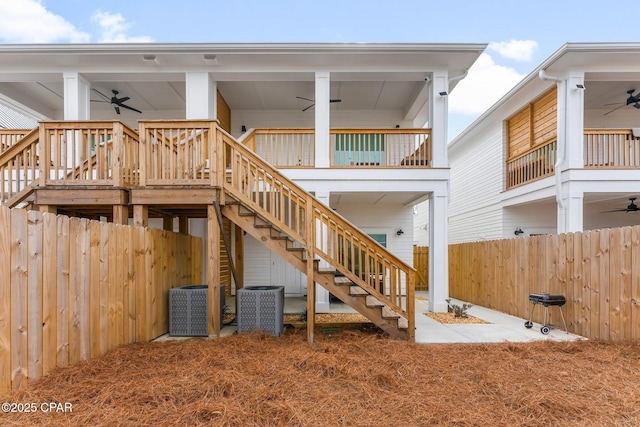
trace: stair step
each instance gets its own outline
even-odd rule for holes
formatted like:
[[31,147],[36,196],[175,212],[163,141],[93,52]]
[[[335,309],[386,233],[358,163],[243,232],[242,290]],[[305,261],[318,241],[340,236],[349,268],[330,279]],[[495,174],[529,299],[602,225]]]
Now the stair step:
[[317,271],[318,273],[323,274],[335,274],[335,269],[331,268],[318,268]]
[[365,290],[359,286],[355,285],[352,285],[350,288],[350,295],[357,296],[361,295],[366,296],[370,294]]
[[382,308],[382,317],[386,319],[398,319],[402,317],[386,305]]
[[301,252],[307,250],[303,247],[287,247],[286,250],[290,252]]
[[407,330],[409,326],[408,325],[408,320],[403,317],[400,317],[398,320],[398,329],[402,329]]
[[348,278],[344,276],[336,276],[334,279],[334,283],[337,285],[351,285],[352,283],[352,281]]
[[385,305],[372,295],[370,295],[366,297],[366,305],[369,307],[384,307]]

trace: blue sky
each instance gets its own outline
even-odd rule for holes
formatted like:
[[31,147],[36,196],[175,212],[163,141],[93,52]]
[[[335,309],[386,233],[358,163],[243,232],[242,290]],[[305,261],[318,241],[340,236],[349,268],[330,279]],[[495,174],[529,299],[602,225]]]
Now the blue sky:
[[437,1],[429,0],[341,0],[312,1],[308,0],[227,0],[223,1],[113,0],[106,2],[86,0],[0,0],[0,43],[143,42],[360,42],[489,43],[489,47],[449,98],[450,116],[449,138],[453,138],[523,77],[531,71],[565,42],[613,42],[638,41],[637,20],[638,0],[610,0],[606,2],[564,0],[512,1],[478,0]]

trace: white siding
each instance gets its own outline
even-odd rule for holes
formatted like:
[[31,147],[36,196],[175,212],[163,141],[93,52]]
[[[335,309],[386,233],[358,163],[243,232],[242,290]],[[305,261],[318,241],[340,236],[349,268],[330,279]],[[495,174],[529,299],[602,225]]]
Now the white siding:
[[419,246],[429,246],[429,200],[424,202],[420,203],[414,207],[414,245]]
[[449,224],[449,243],[502,238],[502,232],[501,193],[503,189],[504,147],[502,122],[498,122],[487,128],[450,155],[451,174],[450,189]]

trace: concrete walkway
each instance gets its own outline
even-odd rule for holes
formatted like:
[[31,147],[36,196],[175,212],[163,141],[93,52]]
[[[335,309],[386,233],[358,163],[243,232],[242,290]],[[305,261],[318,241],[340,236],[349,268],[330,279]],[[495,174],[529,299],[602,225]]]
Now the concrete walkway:
[[[552,329],[548,335],[544,335],[539,331],[542,325],[534,323],[531,329],[524,328],[525,319],[477,306],[472,307],[466,312],[472,316],[487,321],[489,324],[443,324],[425,315],[428,310],[428,301],[418,296],[415,304],[416,332],[415,342],[420,343],[487,343],[510,342],[528,342],[545,340],[560,341],[570,341],[584,339],[583,337],[565,332],[560,324],[560,329]],[[452,303],[462,306],[463,302],[452,299]],[[554,312],[554,316],[558,315]]]

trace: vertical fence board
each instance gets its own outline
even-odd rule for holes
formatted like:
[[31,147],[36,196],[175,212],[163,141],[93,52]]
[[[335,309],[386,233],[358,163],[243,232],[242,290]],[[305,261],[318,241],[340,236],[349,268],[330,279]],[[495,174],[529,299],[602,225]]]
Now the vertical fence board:
[[11,337],[12,333],[11,322],[11,269],[5,266],[11,266],[11,211],[4,206],[0,206],[0,264],[6,267],[0,269],[0,394],[11,390]]
[[99,301],[99,332],[100,330],[99,341],[100,353],[105,354],[109,349],[109,273],[110,269],[109,258],[109,224],[103,224],[100,228],[99,251],[99,285],[98,289]]
[[81,219],[80,238],[80,267],[79,284],[80,296],[79,301],[80,339],[80,360],[88,360],[91,356],[90,349],[89,298],[90,239],[89,226],[89,219]]
[[106,333],[108,341],[108,350],[112,349],[116,347],[116,294],[117,292],[115,284],[118,278],[118,272],[116,267],[117,259],[117,238],[115,234],[115,225],[110,223],[106,225],[108,238],[108,276],[107,289],[108,301],[107,305],[108,319]]
[[69,295],[68,297],[70,282],[70,248],[71,244],[70,231],[70,218],[62,215],[57,218],[57,260],[58,269],[56,278],[57,296],[57,359],[56,363],[57,367],[62,367],[68,365],[69,355]]
[[113,225],[113,231],[115,232],[116,242],[116,262],[114,270],[117,271],[117,276],[115,282],[111,285],[115,287],[115,293],[116,297],[115,302],[115,345],[118,346],[124,344],[124,313],[123,309],[124,305],[124,296],[126,276],[126,269],[127,263],[125,257],[126,254],[124,250],[126,244],[124,240],[126,227],[122,225]]
[[28,378],[28,312],[28,303],[27,260],[28,256],[27,249],[27,212],[14,210],[11,215],[11,264],[11,310],[11,359],[12,371],[11,376],[13,388],[19,388]]
[[632,248],[632,264],[633,268],[631,276],[631,288],[630,292],[631,304],[631,321],[630,323],[631,329],[630,333],[632,341],[640,341],[640,227],[637,226],[632,228],[631,242]]
[[43,265],[43,301],[42,305],[43,315],[43,339],[42,343],[43,347],[42,353],[43,371],[43,375],[46,375],[56,367],[57,353],[57,283],[58,265],[55,261],[57,257],[57,215],[46,212],[43,216],[43,249],[42,253]]
[[42,259],[42,235],[43,228],[42,217],[42,213],[38,211],[32,210],[27,213],[27,238],[28,252],[27,269],[28,291],[28,364],[29,380],[41,379],[43,370],[42,363],[42,330],[43,318],[42,303],[43,289],[42,282],[43,278],[42,274],[43,270]]
[[89,224],[90,242],[90,256],[89,295],[90,317],[90,351],[91,357],[96,357],[102,354],[100,343],[101,328],[100,321],[100,273],[101,269],[100,248],[100,241],[101,223],[93,221]]

